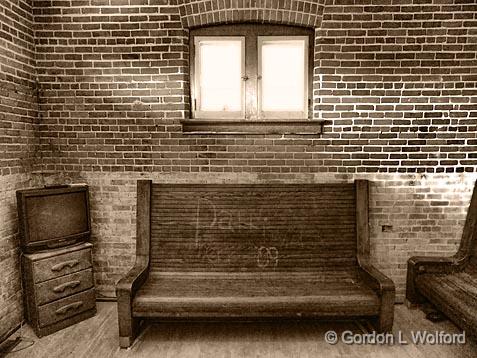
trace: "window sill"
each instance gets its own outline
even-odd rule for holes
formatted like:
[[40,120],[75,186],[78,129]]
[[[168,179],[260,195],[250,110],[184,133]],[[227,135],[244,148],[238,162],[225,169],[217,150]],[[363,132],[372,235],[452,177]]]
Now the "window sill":
[[286,134],[309,135],[314,135],[321,134],[324,120],[292,120],[288,121],[280,120],[256,121],[233,120],[209,120],[191,119],[189,120],[180,120],[183,127],[183,133],[190,134]]

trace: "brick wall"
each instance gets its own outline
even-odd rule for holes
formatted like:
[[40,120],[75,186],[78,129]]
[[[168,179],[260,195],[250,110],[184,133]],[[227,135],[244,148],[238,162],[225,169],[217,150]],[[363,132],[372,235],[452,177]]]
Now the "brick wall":
[[474,0],[428,1],[363,1],[335,0],[327,2],[323,17],[322,27],[317,31],[316,48],[318,87],[315,93],[316,116],[330,121],[327,137],[332,143],[324,149],[333,153],[325,154],[325,160],[331,160],[344,171],[415,172],[473,172],[477,163],[477,40],[477,4]]
[[[373,0],[299,1],[194,1],[185,3],[172,0],[49,0],[33,2],[36,36],[37,69],[40,85],[40,126],[42,166],[45,182],[88,182],[91,186],[96,277],[101,293],[111,295],[115,281],[132,265],[134,244],[135,180],[143,176],[163,182],[319,182],[331,180],[349,181],[357,177],[372,179],[372,260],[395,280],[398,286],[398,301],[403,299],[406,259],[414,253],[448,253],[456,250],[477,165],[476,5],[474,0],[382,1],[378,7]],[[326,120],[324,136],[212,136],[186,135],[181,132],[180,119],[186,117],[189,109],[188,88],[188,26],[242,20],[316,25],[314,117]]]
[[0,317],[0,342],[3,337],[20,323],[22,315],[20,277],[19,270],[18,229],[16,211],[15,190],[29,186],[32,178],[31,172],[35,159],[35,153],[38,142],[37,122],[37,102],[35,88],[34,45],[32,23],[33,19],[30,1],[16,0],[1,0],[0,5],[0,159]]
[[37,141],[36,135],[37,99],[35,80],[34,45],[32,23],[33,19],[29,2],[22,0],[7,0],[0,3],[0,20],[2,25],[0,31],[0,128],[2,135],[0,146],[0,169],[2,175],[9,175],[21,173],[31,168],[34,160]]

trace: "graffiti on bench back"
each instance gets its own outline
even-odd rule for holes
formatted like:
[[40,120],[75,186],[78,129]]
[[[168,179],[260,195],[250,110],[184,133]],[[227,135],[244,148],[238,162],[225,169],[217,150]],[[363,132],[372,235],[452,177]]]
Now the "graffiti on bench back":
[[[257,268],[270,270],[278,267],[280,258],[280,249],[284,250],[290,247],[303,247],[301,228],[285,226],[282,230],[271,230],[272,223],[261,208],[253,212],[248,208],[238,208],[231,210],[220,208],[211,200],[202,197],[197,199],[194,218],[195,236],[195,248],[199,259],[213,266],[226,266],[243,264],[244,256],[248,260],[255,258],[253,263]],[[239,237],[245,237],[238,243],[226,243],[221,245],[207,240],[207,231],[212,231],[216,237],[220,237],[221,230],[225,237],[235,234]],[[297,215],[291,211],[287,215]]]

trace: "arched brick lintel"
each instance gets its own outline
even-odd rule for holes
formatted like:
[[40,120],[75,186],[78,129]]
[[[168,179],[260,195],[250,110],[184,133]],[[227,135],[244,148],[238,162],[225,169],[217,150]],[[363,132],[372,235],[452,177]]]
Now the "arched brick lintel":
[[191,1],[179,0],[179,9],[182,23],[185,28],[192,28],[219,24],[253,22],[290,25],[317,28],[321,27],[321,23],[325,0],[279,0],[275,1],[263,0],[199,0]]

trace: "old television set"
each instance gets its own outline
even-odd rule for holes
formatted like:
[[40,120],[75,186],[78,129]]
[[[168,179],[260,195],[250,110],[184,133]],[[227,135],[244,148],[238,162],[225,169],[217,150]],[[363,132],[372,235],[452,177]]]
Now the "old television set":
[[88,185],[63,185],[60,186],[21,190],[17,191],[17,206],[20,225],[20,241],[23,252],[29,253],[72,245],[79,242],[90,240],[91,226],[89,208],[89,196]]

